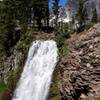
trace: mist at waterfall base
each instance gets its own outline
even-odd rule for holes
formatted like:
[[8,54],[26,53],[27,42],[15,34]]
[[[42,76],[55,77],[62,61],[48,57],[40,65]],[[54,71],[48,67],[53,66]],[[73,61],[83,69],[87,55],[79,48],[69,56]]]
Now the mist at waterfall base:
[[31,47],[30,47],[27,60],[25,65],[20,79],[17,85],[17,87],[14,93],[14,95],[12,99],[13,100],[46,100],[47,98],[47,97],[49,90],[50,85],[53,72],[57,62],[57,58],[58,54],[57,55],[58,48],[57,50],[56,42],[52,40],[49,40],[45,41],[37,41],[33,42]]

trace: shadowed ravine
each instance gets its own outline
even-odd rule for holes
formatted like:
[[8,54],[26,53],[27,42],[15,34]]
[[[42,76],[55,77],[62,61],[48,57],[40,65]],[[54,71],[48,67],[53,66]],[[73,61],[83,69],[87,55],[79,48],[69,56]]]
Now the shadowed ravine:
[[14,95],[12,99],[13,100],[46,100],[49,90],[51,80],[52,76],[52,74],[56,65],[57,61],[57,55],[58,57],[57,50],[58,52],[57,48],[56,43],[57,42],[50,40],[46,41],[36,41],[32,43],[32,46],[31,46],[29,51],[27,60],[23,71],[20,79],[17,85],[17,87],[14,93]]

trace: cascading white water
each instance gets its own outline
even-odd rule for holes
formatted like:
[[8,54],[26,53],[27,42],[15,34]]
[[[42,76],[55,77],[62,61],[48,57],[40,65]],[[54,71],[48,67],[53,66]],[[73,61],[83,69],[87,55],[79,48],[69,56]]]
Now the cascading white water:
[[33,43],[29,51],[28,57],[22,74],[17,87],[14,93],[13,99],[11,100],[46,100],[49,89],[52,76],[52,74],[56,65],[57,61],[57,55],[58,57],[57,50],[56,42],[51,40],[47,40],[49,41],[37,41],[33,42]]

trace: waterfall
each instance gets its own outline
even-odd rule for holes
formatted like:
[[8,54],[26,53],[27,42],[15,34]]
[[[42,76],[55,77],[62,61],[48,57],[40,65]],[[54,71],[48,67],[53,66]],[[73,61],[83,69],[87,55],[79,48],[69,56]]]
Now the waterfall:
[[57,62],[57,58],[58,54],[57,53],[57,49],[56,42],[52,40],[49,40],[45,41],[37,41],[33,42],[31,47],[30,47],[26,63],[23,70],[21,77],[17,85],[17,87],[14,93],[13,99],[11,100],[46,100],[47,98],[47,97],[49,90],[50,85],[53,72]]

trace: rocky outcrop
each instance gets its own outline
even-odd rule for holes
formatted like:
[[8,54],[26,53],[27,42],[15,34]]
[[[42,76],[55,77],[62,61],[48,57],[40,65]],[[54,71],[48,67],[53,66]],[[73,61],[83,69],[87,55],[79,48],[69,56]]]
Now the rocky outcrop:
[[67,55],[61,59],[60,65],[61,69],[61,75],[62,79],[60,91],[61,91],[62,99],[63,100],[77,100],[83,98],[85,98],[85,96],[88,96],[89,100],[95,100],[95,97],[100,96],[100,23],[91,28],[86,32],[80,33],[81,34],[76,34],[72,35],[72,37],[67,41],[68,45],[69,51]]
[[[10,71],[14,71],[15,70],[19,67],[19,68],[23,69],[24,64],[25,62],[25,58],[26,60],[28,50],[30,45],[31,45],[32,41],[33,40],[29,37],[26,38],[25,39],[18,41],[18,42],[11,50],[9,53],[9,56],[7,56],[1,59],[3,60],[0,60],[0,82],[3,81],[6,83],[7,83],[7,78],[9,77],[8,74]],[[31,40],[29,42],[28,38]],[[32,35],[31,37],[33,38]]]
[[9,77],[8,74],[10,71],[15,70],[16,70],[16,68],[20,66],[21,68],[24,63],[25,57],[25,53],[20,52],[16,51],[16,48],[13,53],[12,52],[11,56],[7,57],[6,58],[1,60],[0,63],[0,81],[5,81],[3,82],[7,83],[7,78]]
[[1,82],[3,80],[5,80],[5,76],[6,76],[8,71],[14,69],[15,65],[14,58],[15,60],[15,56],[13,55],[10,56],[10,57],[3,59],[2,60],[0,63],[0,70],[1,68],[0,73],[0,78]]
[[[10,54],[2,58],[2,61],[0,58],[0,83],[2,83],[4,85],[4,89],[1,90],[0,95],[0,100],[12,100],[13,93],[16,87],[16,85],[18,81],[18,80],[20,77],[21,73],[23,70],[23,66],[24,66],[28,51],[29,48],[34,38],[33,38],[32,34],[25,34],[29,36],[22,37],[13,48],[10,49],[9,53]],[[0,84],[0,88],[2,88],[2,85]]]

